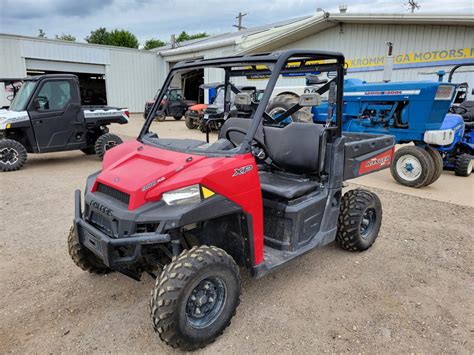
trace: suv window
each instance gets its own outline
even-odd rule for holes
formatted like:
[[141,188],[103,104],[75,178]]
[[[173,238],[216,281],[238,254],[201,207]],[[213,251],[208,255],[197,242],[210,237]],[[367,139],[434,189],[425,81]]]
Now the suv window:
[[180,91],[176,90],[170,90],[169,93],[169,97],[170,101],[176,101],[181,100],[183,99],[180,93]]
[[38,102],[39,108],[41,110],[61,110],[68,104],[71,99],[71,85],[69,81],[65,80],[59,80],[55,81],[49,81],[44,84],[40,90],[36,98]]

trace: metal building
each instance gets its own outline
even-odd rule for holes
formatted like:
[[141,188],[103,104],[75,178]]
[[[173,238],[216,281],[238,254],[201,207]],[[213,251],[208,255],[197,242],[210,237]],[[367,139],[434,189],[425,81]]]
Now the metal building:
[[[474,63],[474,14],[436,14],[358,14],[342,13],[332,14],[328,12],[311,16],[209,38],[176,48],[161,48],[157,50],[160,60],[160,80],[164,78],[168,70],[179,60],[268,52],[285,49],[316,49],[342,52],[345,56],[348,67],[348,76],[369,81],[382,81],[387,42],[393,43],[394,55],[394,69],[391,81],[430,80],[437,80],[436,71],[441,70],[449,71],[456,63]],[[474,67],[461,70],[454,76],[454,81],[465,81],[474,83]],[[204,82],[215,82],[223,79],[218,73],[206,72],[204,76]],[[302,85],[302,79],[288,78],[282,85]],[[255,79],[254,84],[259,88],[260,82]]]
[[[382,81],[387,42],[392,42],[394,50],[394,68],[392,80],[437,80],[436,72],[441,69],[447,71],[457,63],[474,63],[474,14],[372,14],[330,13],[326,12],[234,32],[159,48],[149,51],[21,36],[0,34],[0,78],[22,77],[42,73],[68,72],[77,74],[81,82],[81,92],[87,100],[93,103],[105,102],[113,106],[127,107],[133,112],[142,112],[146,100],[152,98],[170,70],[178,61],[185,60],[266,52],[294,48],[340,51],[345,55],[348,67],[348,77],[354,77],[370,81]],[[206,70],[178,80],[177,85],[181,85],[187,99],[196,99],[199,95],[199,85],[204,82],[208,83],[222,80],[222,73]],[[474,83],[474,68],[466,67],[458,72],[453,80]],[[303,78],[287,78],[281,86],[303,85]],[[9,104],[7,99],[0,84],[0,106]],[[260,87],[261,81],[253,80],[251,84]]]
[[[159,86],[158,80],[159,74],[159,62],[155,53],[147,51],[117,47],[97,45],[21,36],[0,34],[0,78],[20,78],[36,74],[66,72],[78,75],[81,85],[81,96],[93,104],[104,103],[112,106],[127,107],[132,112],[142,112],[145,100],[154,96]],[[0,88],[0,106],[9,104],[6,93]]]

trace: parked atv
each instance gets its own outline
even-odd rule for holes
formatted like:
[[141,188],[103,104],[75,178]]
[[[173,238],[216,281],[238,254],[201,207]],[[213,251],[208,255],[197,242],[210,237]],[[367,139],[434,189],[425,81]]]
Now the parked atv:
[[[240,302],[241,284],[239,266],[246,268],[253,277],[261,277],[312,250],[335,241],[344,249],[352,251],[365,251],[376,241],[382,221],[382,206],[376,194],[359,188],[342,194],[343,181],[389,167],[393,154],[394,140],[392,136],[341,132],[344,55],[337,53],[297,50],[266,54],[209,59],[177,63],[170,72],[161,91],[137,140],[127,142],[106,153],[102,170],[88,177],[82,208],[80,191],[76,190],[74,223],[68,238],[69,252],[75,264],[84,270],[97,274],[118,271],[139,281],[143,271],[153,275],[160,269],[151,297],[150,310],[152,326],[164,342],[172,347],[188,350],[201,348],[214,341],[230,323]],[[225,71],[225,90],[231,90],[230,78],[245,78],[256,73],[267,80],[267,87],[259,103],[252,100],[250,92],[235,92],[235,102],[244,107],[252,107],[253,116],[228,118],[221,128],[218,140],[211,144],[201,140],[161,138],[149,129],[165,93],[175,75],[200,69]],[[304,94],[292,107],[273,119],[267,112],[273,89],[281,75],[301,72],[296,62],[310,62],[309,72],[337,72],[330,85],[310,94]],[[322,93],[327,92],[336,119],[333,123],[331,112],[327,124],[301,123],[281,124],[286,118],[304,108],[320,104]],[[230,112],[230,93],[224,96],[224,115]]]
[[27,153],[38,153],[55,152],[71,150],[80,150],[86,154],[97,154],[101,159],[104,155],[105,151],[123,142],[119,136],[109,133],[107,126],[113,123],[123,124],[128,123],[129,114],[127,109],[116,108],[105,106],[81,106],[81,99],[79,91],[79,82],[77,76],[69,74],[52,74],[26,78],[8,110],[4,109],[0,110],[0,172],[13,171],[21,169],[27,160]]
[[[185,121],[187,129],[198,129],[204,132],[203,123],[204,112],[208,107],[210,105],[203,103],[199,103],[189,107],[185,114]],[[199,92],[202,99],[203,102],[206,95],[205,96],[205,91],[209,92],[208,93],[208,99],[211,105],[213,104],[220,90],[223,86],[223,83],[212,83],[208,84],[201,84],[199,88],[200,90]]]
[[[230,94],[230,99],[228,103],[230,107],[226,109],[225,106],[225,97],[226,93],[225,86],[219,87],[217,90],[217,95],[213,103],[206,108],[203,113],[203,117],[199,129],[207,134],[211,131],[219,131],[227,119],[233,117],[237,117],[248,118],[252,116],[254,109],[258,106],[257,95],[258,92],[255,86],[235,86],[230,81],[228,85]],[[240,102],[236,95],[239,93],[248,93],[249,104]]]
[[[189,107],[195,104],[195,101],[185,100],[181,89],[177,88],[170,88],[165,95],[162,100],[158,110],[155,118],[159,121],[164,121],[168,116],[172,116],[176,120],[181,120],[181,119]],[[151,108],[154,104],[156,99],[156,95],[154,100],[150,100],[146,102],[144,110],[144,118],[146,119]]]

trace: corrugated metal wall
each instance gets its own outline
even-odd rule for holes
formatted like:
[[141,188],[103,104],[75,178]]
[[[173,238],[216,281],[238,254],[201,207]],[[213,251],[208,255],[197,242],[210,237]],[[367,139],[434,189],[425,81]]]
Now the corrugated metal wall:
[[[31,63],[35,60],[48,61],[46,67],[54,69],[54,62],[58,63],[56,70],[61,71],[69,62],[71,68],[81,64],[105,65],[107,97],[109,105],[129,108],[131,112],[143,112],[145,101],[153,97],[160,85],[159,69],[160,63],[155,53],[130,49],[125,49],[103,46],[96,46],[84,44],[70,43],[17,36],[0,35],[0,77],[26,77],[26,70],[25,59]],[[0,86],[0,106],[8,104],[4,91]]]
[[[298,48],[340,51],[349,59],[365,58],[376,56],[385,56],[387,48],[386,43],[390,41],[394,43],[394,55],[415,52],[423,52],[445,50],[460,48],[474,48],[474,27],[454,26],[408,25],[379,25],[357,24],[343,24],[342,27],[336,26],[314,35],[286,46],[281,49],[293,49]],[[421,67],[397,69],[393,71],[392,81],[436,80],[435,72],[440,69],[449,70],[453,65],[433,66],[427,67]],[[383,75],[381,70],[360,72],[349,72],[348,77],[354,77],[369,81],[381,81]],[[466,81],[474,82],[474,67],[464,75]],[[427,74],[433,72],[433,76]]]
[[[20,43],[17,41],[12,39],[0,37],[0,78],[5,78],[24,77],[26,74],[25,64],[24,60],[21,56],[21,50]],[[0,107],[2,106],[9,105],[9,101],[7,100],[7,96],[11,94],[5,92],[3,83],[0,83]]]
[[143,112],[145,101],[153,98],[160,86],[159,77],[159,65],[156,54],[150,52],[124,51],[110,50],[110,65],[106,65],[106,86],[109,105],[127,107],[133,112]]

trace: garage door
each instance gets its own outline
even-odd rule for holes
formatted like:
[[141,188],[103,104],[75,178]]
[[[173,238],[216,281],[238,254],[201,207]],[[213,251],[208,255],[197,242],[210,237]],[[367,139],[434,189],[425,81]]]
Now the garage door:
[[105,65],[95,64],[77,63],[45,60],[31,59],[26,58],[26,70],[35,70],[50,71],[59,72],[78,73],[101,74],[105,74]]

